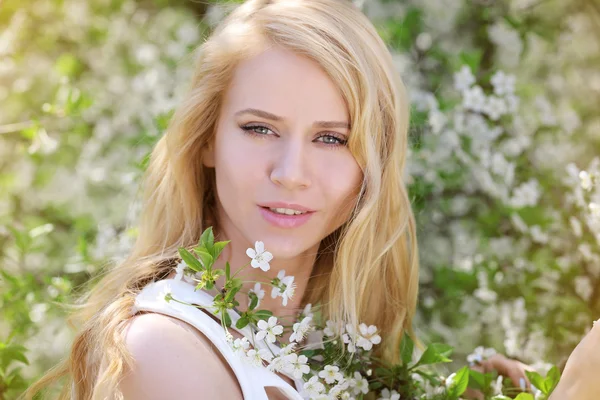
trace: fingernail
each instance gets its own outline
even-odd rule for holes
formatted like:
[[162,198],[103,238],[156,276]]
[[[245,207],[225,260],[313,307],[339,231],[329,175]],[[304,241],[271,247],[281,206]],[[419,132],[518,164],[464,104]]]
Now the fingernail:
[[522,390],[525,390],[526,388],[526,384],[525,379],[521,377],[519,380],[519,385]]

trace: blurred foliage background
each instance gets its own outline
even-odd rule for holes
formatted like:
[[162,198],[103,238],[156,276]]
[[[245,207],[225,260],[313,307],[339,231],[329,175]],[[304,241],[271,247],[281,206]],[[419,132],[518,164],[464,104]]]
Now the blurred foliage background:
[[[593,0],[355,0],[371,19],[392,51],[397,67],[407,86],[412,102],[411,153],[407,175],[419,224],[422,265],[422,282],[416,330],[424,340],[439,340],[455,346],[455,359],[462,361],[478,345],[489,346],[542,369],[549,363],[561,363],[600,313],[600,113],[600,4]],[[236,2],[177,0],[4,0],[0,2],[0,399],[14,398],[34,379],[67,353],[73,332],[66,322],[67,309],[87,283],[105,267],[123,258],[135,237],[140,177],[151,149],[164,130],[173,109],[189,85],[195,48]]]

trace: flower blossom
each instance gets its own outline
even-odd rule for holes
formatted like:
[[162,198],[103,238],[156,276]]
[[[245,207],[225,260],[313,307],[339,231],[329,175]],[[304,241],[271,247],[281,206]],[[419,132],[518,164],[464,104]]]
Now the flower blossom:
[[293,297],[295,290],[294,276],[285,276],[285,270],[280,270],[276,278],[271,282],[274,286],[271,293],[271,298],[282,297],[282,305],[287,306],[288,299],[290,299]]
[[290,337],[290,342],[301,342],[304,338],[306,334],[311,328],[312,317],[306,317],[300,322],[294,323],[293,328],[293,332]]
[[285,371],[293,375],[297,379],[301,379],[304,374],[308,374],[310,371],[310,367],[311,366],[307,365],[308,359],[306,356],[302,355],[298,356],[299,355],[294,353],[285,356],[285,360],[286,364],[284,368]]
[[249,292],[253,293],[257,296],[258,300],[256,307],[259,307],[261,300],[264,298],[265,292],[262,288],[260,283],[256,282],[258,283],[255,283],[254,288],[249,290]]
[[371,350],[374,344],[379,344],[381,341],[381,337],[377,333],[377,327],[373,325],[368,326],[362,322],[359,326],[360,335],[358,336],[358,340],[356,341],[356,345],[362,348],[367,351]]
[[338,366],[326,365],[323,370],[318,373],[318,376],[323,379],[324,379],[327,384],[332,384],[337,381],[340,382],[344,379],[342,373],[338,371],[340,370]]
[[400,394],[396,392],[398,391],[392,390],[390,393],[390,390],[386,388],[382,390],[380,394],[382,396],[377,399],[378,400],[400,400]]
[[267,322],[263,320],[258,321],[258,326],[259,330],[256,335],[256,340],[260,341],[266,338],[267,342],[274,343],[276,340],[276,336],[283,334],[283,326],[277,324],[277,317],[271,316]]
[[264,249],[264,243],[260,241],[255,241],[255,249],[249,248],[247,249],[246,253],[252,260],[250,265],[254,268],[259,268],[265,272],[269,270],[270,266],[269,262],[273,259],[273,255],[269,252]]
[[321,394],[322,394],[325,389],[325,387],[320,381],[319,383],[319,378],[316,376],[312,376],[308,381],[304,383],[303,388],[305,393],[309,398],[313,398]]

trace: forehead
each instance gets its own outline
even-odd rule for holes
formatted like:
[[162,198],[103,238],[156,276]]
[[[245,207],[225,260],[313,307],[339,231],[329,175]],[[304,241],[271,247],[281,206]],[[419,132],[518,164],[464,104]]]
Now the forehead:
[[299,119],[306,118],[312,120],[329,120],[333,119],[343,121],[348,119],[348,113],[344,100],[336,85],[316,62],[306,57],[301,56],[291,51],[275,47],[267,50],[253,57],[241,62],[236,69],[225,99],[225,108],[229,108],[232,113],[240,109],[248,107],[258,108],[288,118]]

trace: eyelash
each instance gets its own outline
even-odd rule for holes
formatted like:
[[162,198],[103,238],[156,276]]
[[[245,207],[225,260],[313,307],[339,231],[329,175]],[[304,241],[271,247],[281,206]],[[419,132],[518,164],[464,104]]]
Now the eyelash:
[[[254,132],[254,129],[260,128],[265,129],[272,131],[271,129],[265,126],[261,125],[246,125],[239,127],[247,134],[253,136],[267,136],[267,134]],[[335,139],[339,142],[335,143],[330,143],[320,142],[328,146],[336,147],[341,146],[346,146],[348,140],[331,133],[321,135],[317,139],[325,137],[330,137]]]

